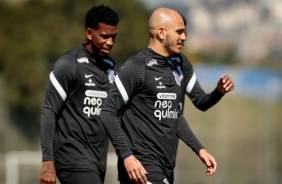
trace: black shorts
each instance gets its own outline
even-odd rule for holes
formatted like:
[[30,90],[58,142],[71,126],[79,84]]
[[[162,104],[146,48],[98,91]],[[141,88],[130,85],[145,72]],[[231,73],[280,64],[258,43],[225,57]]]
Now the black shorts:
[[[170,178],[167,178],[165,175],[157,173],[150,172],[149,174],[148,172],[147,178],[147,182],[148,180],[147,184],[173,184],[173,182],[168,180],[170,180]],[[123,176],[125,177],[120,178],[120,184],[135,184],[131,181],[130,181],[129,177]]]
[[94,184],[92,183],[99,184],[104,184],[105,174],[102,175],[92,171],[88,172],[80,172],[68,171],[64,171],[60,170],[59,172],[57,169],[57,177],[59,180],[61,184]]
[[[174,176],[173,172],[169,177],[162,173],[156,172],[148,171],[147,178],[148,183],[147,184],[151,183],[152,184],[173,184]],[[134,184],[129,178],[129,177],[123,165],[121,164],[119,164],[118,167],[118,179],[120,182],[120,184]]]

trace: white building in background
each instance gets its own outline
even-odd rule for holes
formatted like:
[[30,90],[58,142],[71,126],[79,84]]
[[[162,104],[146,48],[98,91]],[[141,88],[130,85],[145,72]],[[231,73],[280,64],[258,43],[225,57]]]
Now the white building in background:
[[173,8],[177,10],[183,10],[185,5],[187,10],[184,14],[188,21],[188,39],[186,43],[189,47],[189,50],[193,52],[217,49],[222,49],[231,45],[235,45],[237,51],[237,55],[240,60],[250,63],[255,63],[267,57],[275,57],[282,62],[282,0],[273,0],[269,1],[265,0],[200,0],[196,1],[188,0],[176,0],[172,1],[166,0],[139,0],[145,3],[151,8],[154,8],[164,6]]
[[[269,56],[273,51],[279,48],[282,54],[282,11],[282,1],[274,0],[270,2],[255,1],[249,2],[241,1],[223,6],[225,7],[218,8],[206,6],[203,2],[189,3],[186,5],[191,7],[187,13],[187,17],[190,21],[192,29],[191,28],[188,46],[191,45],[191,49],[199,50],[208,49],[213,49],[217,44],[226,43],[232,43],[236,45],[238,53],[237,54],[239,58],[247,62],[255,62],[263,59]],[[218,1],[216,5],[220,5],[220,1]]]

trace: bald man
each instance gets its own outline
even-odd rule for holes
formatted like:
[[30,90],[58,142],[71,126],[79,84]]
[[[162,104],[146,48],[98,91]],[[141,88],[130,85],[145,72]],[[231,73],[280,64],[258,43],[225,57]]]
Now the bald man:
[[186,30],[183,17],[177,12],[171,9],[165,8],[159,8],[153,12],[149,20],[149,42],[148,47],[140,50],[128,59],[119,69],[116,76],[115,81],[110,90],[102,108],[101,119],[118,156],[118,176],[121,184],[129,184],[133,183],[144,184],[173,184],[173,170],[175,167],[176,156],[179,138],[187,144],[199,157],[207,167],[206,175],[210,176],[214,174],[216,170],[217,164],[213,156],[206,151],[193,133],[184,117],[182,113],[182,109],[185,93],[189,96],[196,106],[203,110],[207,109],[216,103],[227,92],[233,89],[233,83],[227,78],[219,83],[217,88],[211,94],[205,94],[199,85],[195,77],[192,66],[188,59],[180,52],[186,38]]

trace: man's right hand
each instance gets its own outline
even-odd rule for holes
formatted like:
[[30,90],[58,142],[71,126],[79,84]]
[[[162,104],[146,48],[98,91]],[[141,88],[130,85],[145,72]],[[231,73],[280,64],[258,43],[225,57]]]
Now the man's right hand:
[[56,173],[54,161],[43,161],[43,163],[40,174],[40,184],[55,184],[56,182]]
[[130,156],[124,160],[124,165],[126,169],[128,175],[131,181],[138,184],[147,184],[147,177],[146,175],[148,174],[144,167],[143,166],[137,158],[132,155],[133,156]]
[[206,175],[208,176],[212,176],[216,171],[217,167],[217,163],[214,157],[210,154],[204,149],[201,149],[199,152],[199,156],[200,158],[207,167]]

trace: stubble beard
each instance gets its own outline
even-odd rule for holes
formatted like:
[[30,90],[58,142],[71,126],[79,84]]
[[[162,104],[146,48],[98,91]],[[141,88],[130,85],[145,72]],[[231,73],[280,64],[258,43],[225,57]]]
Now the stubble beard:
[[179,54],[181,51],[177,49],[172,49],[175,48],[177,45],[177,43],[173,43],[175,42],[171,39],[170,35],[167,35],[165,39],[165,40],[164,44],[170,56],[172,56],[176,54]]

